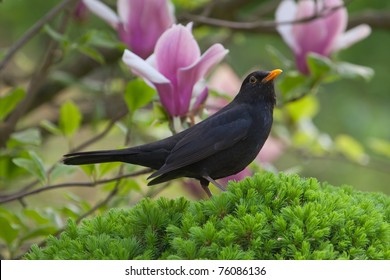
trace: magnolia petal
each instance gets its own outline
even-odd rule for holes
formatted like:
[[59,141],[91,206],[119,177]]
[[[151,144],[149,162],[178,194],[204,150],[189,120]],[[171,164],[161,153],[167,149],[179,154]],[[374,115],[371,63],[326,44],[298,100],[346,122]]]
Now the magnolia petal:
[[157,69],[156,62],[156,56],[154,53],[148,57],[145,61],[154,68]]
[[365,24],[361,24],[361,25],[355,27],[345,32],[345,33],[338,37],[333,47],[332,51],[336,51],[347,48],[359,41],[363,40],[371,34],[371,28],[369,25]]
[[194,87],[192,99],[190,105],[190,109],[188,110],[192,111],[197,110],[200,105],[203,104],[208,96],[208,88],[206,85],[206,81],[203,79],[196,83]]
[[275,18],[277,23],[281,23],[277,25],[277,30],[284,40],[288,46],[292,49],[294,53],[298,53],[300,50],[292,33],[292,29],[293,25],[291,24],[285,24],[285,22],[291,22],[295,20],[295,16],[297,8],[295,1],[291,0],[285,0],[281,2],[276,11]]
[[310,72],[308,67],[306,57],[310,52],[303,52],[305,53],[300,53],[295,55],[295,60],[297,69],[303,74],[307,75]]
[[175,20],[167,0],[152,0],[154,1],[136,0],[143,4],[138,4],[139,9],[133,10],[131,17],[131,24],[134,26],[138,26],[139,30],[135,35],[134,29],[132,38],[134,47],[137,47],[140,53],[143,52],[145,57],[154,51],[156,43],[162,34],[170,27],[171,27]]
[[[145,62],[154,68],[156,68],[155,65],[155,55],[153,54],[151,55],[150,56],[150,57],[145,60]],[[155,85],[150,81],[144,78],[143,77],[144,82],[150,86],[152,88],[156,89]],[[139,74],[138,76],[140,76]]]
[[173,83],[177,85],[177,70],[181,68],[189,66],[198,60],[200,56],[200,50],[198,45],[190,30],[182,25],[175,25],[162,34],[156,44],[155,51],[157,69]]
[[[135,54],[128,50],[125,50],[124,54],[122,59],[126,65],[130,67],[133,72],[138,76],[142,77],[146,82],[157,90],[160,97],[160,101],[164,107],[171,116],[177,115],[179,101],[174,99],[173,92],[173,88],[171,82],[159,72],[144,60]],[[154,58],[150,58],[151,61]]]
[[175,13],[175,8],[174,4],[170,1],[167,1],[168,9],[168,15],[167,15],[169,19],[172,23],[172,24],[176,22]]
[[124,29],[126,30],[126,28],[128,21],[130,13],[130,2],[132,1],[126,0],[117,0],[117,10],[120,20],[124,25]]
[[[326,42],[326,48],[324,48],[323,53],[328,56],[331,52],[334,45],[337,39],[343,34],[346,29],[348,20],[348,14],[346,9],[342,0],[324,0],[324,8],[332,12],[328,15],[323,18],[326,29],[327,27],[326,37],[323,42]],[[337,9],[333,11],[331,10],[337,8]]]
[[157,90],[160,98],[161,103],[166,110],[170,116],[181,116],[180,113],[180,106],[178,98],[175,98],[172,84],[170,83],[165,83],[161,84],[155,84]]
[[[325,56],[329,56],[332,47],[335,41],[344,31],[346,27],[347,17],[346,11],[341,0],[322,0],[314,2],[313,0],[307,0],[298,2],[296,19],[304,19],[318,14],[322,15],[318,18],[301,24],[297,24],[293,26],[292,33],[297,43],[300,47],[300,52],[295,54],[304,56],[309,52],[313,52]],[[331,10],[337,7],[339,7],[337,10]]]
[[320,0],[316,1],[312,0],[306,0],[304,1],[299,1],[297,5],[297,11],[295,17],[296,20],[305,19],[319,14],[319,17],[309,21],[293,25],[291,34],[295,39],[296,44],[299,46],[299,52],[294,52],[297,66],[300,72],[307,75],[309,71],[306,61],[307,54],[314,53],[324,56],[329,56],[336,40],[345,30],[347,22],[347,12],[343,4],[342,0]]
[[[296,56],[303,56],[304,61],[306,53],[311,51],[317,53],[323,54],[324,39],[327,35],[327,28],[325,24],[323,19],[321,18],[298,24],[294,24],[292,28],[292,35],[295,39],[296,42],[299,47],[299,52],[294,52]],[[314,15],[321,10],[322,2],[321,1],[315,2],[312,0],[306,1],[300,1],[297,5],[297,11],[295,20],[300,20],[312,17]]]
[[188,32],[192,32],[193,24],[193,22],[189,22],[189,24],[188,22],[186,26],[185,27],[190,31]]
[[189,77],[196,82],[203,77],[210,71],[213,66],[217,64],[225,57],[229,50],[225,49],[221,44],[214,44],[195,62],[193,64],[179,70],[178,77],[179,75],[179,80],[184,81],[188,84],[188,79],[182,79],[186,76]]
[[180,92],[181,107],[188,112],[191,96],[195,85],[200,79],[204,78],[211,69],[214,66],[222,60],[228,52],[221,44],[214,44],[201,56],[199,60],[187,67],[180,69],[178,73],[178,92]]
[[126,65],[130,67],[137,75],[148,80],[154,84],[159,84],[170,83],[170,81],[163,75],[150,65],[144,60],[132,52],[128,50],[125,50],[122,59]]
[[117,4],[117,8],[121,22],[119,33],[121,40],[136,54],[145,59],[153,52],[157,41],[162,34],[174,23],[175,19],[173,12],[172,5],[169,0],[155,0],[151,1],[141,0],[118,0]]
[[120,20],[117,14],[102,2],[95,0],[83,0],[83,2],[88,9],[93,13],[105,21],[109,24],[115,29],[117,29],[120,22]]

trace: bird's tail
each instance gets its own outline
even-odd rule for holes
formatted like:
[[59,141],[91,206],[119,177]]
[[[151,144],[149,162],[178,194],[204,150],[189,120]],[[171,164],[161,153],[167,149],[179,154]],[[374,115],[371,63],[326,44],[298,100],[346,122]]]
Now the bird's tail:
[[67,165],[76,165],[93,164],[97,163],[116,162],[128,162],[130,154],[128,149],[123,149],[121,150],[106,150],[98,151],[82,152],[72,153],[64,155],[63,163]]
[[63,163],[67,165],[79,165],[100,163],[113,162],[122,162],[126,163],[139,165],[157,170],[165,163],[165,160],[169,153],[169,149],[164,149],[164,146],[157,146],[154,144],[149,144],[141,146],[128,148],[125,149],[93,151],[72,153],[64,155]]

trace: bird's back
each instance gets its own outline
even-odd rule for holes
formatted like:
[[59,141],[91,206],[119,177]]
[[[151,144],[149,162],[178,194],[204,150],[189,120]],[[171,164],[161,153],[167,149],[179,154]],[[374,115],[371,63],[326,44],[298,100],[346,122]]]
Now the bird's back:
[[226,177],[239,172],[252,162],[259,152],[268,136],[272,125],[272,112],[273,106],[269,106],[263,102],[256,104],[238,103],[234,101],[221,111],[211,117],[191,128],[191,130],[179,140],[168,156],[164,165],[156,172],[150,178],[157,177],[148,184],[152,185],[181,177],[190,177],[199,179],[205,176],[209,176],[214,179]]

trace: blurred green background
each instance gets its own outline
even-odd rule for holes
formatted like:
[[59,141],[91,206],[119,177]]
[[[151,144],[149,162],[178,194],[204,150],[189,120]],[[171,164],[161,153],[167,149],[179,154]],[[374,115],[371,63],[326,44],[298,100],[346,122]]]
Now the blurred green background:
[[[327,181],[333,184],[350,184],[361,190],[380,191],[390,194],[388,183],[390,178],[390,164],[388,159],[374,153],[369,148],[371,139],[376,138],[390,140],[389,122],[390,118],[390,83],[388,78],[390,57],[388,49],[390,44],[389,30],[376,28],[368,38],[339,53],[337,59],[370,67],[375,70],[375,75],[371,81],[345,79],[321,86],[318,96],[320,101],[320,110],[313,120],[319,130],[334,137],[340,134],[349,134],[363,144],[368,154],[372,157],[370,163],[365,167],[341,158],[302,158],[294,152],[287,150],[284,154],[275,164],[278,170],[299,167],[300,173],[304,176],[313,176],[322,181]],[[227,61],[241,77],[251,70],[256,68],[269,69],[279,67],[273,63],[267,52],[267,47],[272,46],[282,52],[286,57],[293,59],[292,53],[277,34],[261,34],[237,32],[224,46],[230,50]],[[59,1],[48,1],[4,0],[0,5],[0,52],[4,54],[7,48]],[[47,40],[44,36],[38,36],[25,45],[15,58],[15,63],[29,73],[40,60]],[[348,9],[350,14],[355,15],[368,10],[390,10],[389,1],[348,1]],[[71,34],[82,34],[92,26],[114,33],[104,22],[90,14],[86,21],[72,25]],[[201,40],[203,50],[208,47],[210,38],[205,35],[206,39]],[[45,153],[54,153],[58,156],[57,151],[45,149]],[[181,12],[183,8],[178,7],[177,13]]]
[[[129,70],[119,60],[122,51],[114,30],[96,16],[89,14],[84,20],[71,20],[67,27],[66,36],[59,38],[63,45],[58,49],[47,81],[60,81],[67,88],[59,92],[52,90],[55,97],[22,117],[16,128],[17,132],[0,151],[0,201],[11,193],[15,193],[36,179],[26,171],[12,163],[12,159],[19,157],[29,158],[28,151],[34,151],[42,160],[45,171],[52,165],[59,167],[50,174],[51,181],[33,185],[35,189],[48,184],[85,182],[118,176],[119,164],[102,165],[96,169],[73,167],[67,169],[61,164],[56,164],[70,149],[102,132],[112,117],[127,107],[123,99],[128,80],[132,78]],[[323,182],[328,182],[334,185],[350,185],[359,190],[390,194],[390,81],[388,76],[390,71],[390,28],[388,24],[377,24],[368,38],[336,54],[334,59],[372,68],[375,74],[371,80],[342,78],[330,83],[322,83],[315,97],[320,107],[312,120],[315,129],[334,143],[340,135],[348,135],[356,140],[360,154],[369,160],[358,161],[349,159],[342,152],[333,150],[318,154],[309,152],[303,147],[288,144],[280,157],[267,168],[277,172],[295,172],[305,177],[314,177]],[[54,234],[63,228],[68,217],[77,220],[100,211],[93,211],[96,205],[102,212],[111,207],[127,207],[136,203],[144,196],[189,197],[198,200],[201,196],[197,185],[190,191],[183,187],[182,181],[176,180],[170,185],[147,187],[146,175],[120,181],[120,190],[111,197],[116,182],[87,187],[70,187],[47,191],[0,205],[0,238],[6,242],[0,244],[0,258],[14,258],[27,251],[32,243],[42,241],[50,234]],[[213,43],[220,42],[230,51],[225,60],[241,79],[252,70],[284,68],[275,61],[270,49],[276,50],[293,62],[293,54],[276,31],[263,33],[206,26],[196,23],[194,32],[203,52]],[[132,116],[126,116],[102,139],[88,146],[86,150],[119,148],[124,146],[127,134],[131,145],[153,141],[170,135],[167,122],[159,122],[164,116],[154,104],[140,109]],[[62,16],[57,16],[49,24],[20,49],[0,74],[0,97],[17,88],[27,89],[31,78],[41,64],[49,43],[57,35],[52,32],[62,20]],[[0,4],[0,61],[15,42],[50,10],[61,1],[2,0]],[[236,20],[253,21],[255,15],[263,12],[259,7],[271,8],[265,19],[273,20],[273,10],[279,1],[259,1],[251,0],[239,1],[242,8],[225,11],[223,6],[236,1],[194,1],[174,0],[179,23],[187,23],[189,14],[202,13],[202,4],[213,8],[218,16],[220,7],[223,16],[237,15]],[[99,64],[85,77],[74,76],[58,70],[75,60],[76,68],[82,66],[80,45],[90,47],[88,38],[103,42],[108,49],[119,48],[118,54],[111,64]],[[83,115],[83,125],[71,138],[51,133],[41,126],[43,120],[57,124],[62,106],[69,100],[73,100]],[[381,0],[365,1],[347,1],[350,18],[370,12],[390,16],[390,2]],[[278,101],[275,121],[272,133],[275,138],[280,137],[280,132],[290,130],[289,138],[294,138],[294,129],[292,125],[280,117],[285,110],[280,85],[283,80],[283,74],[276,82]],[[139,169],[131,165],[124,165],[125,174]],[[83,49],[98,60],[100,55],[92,49]],[[114,5],[114,0],[104,1]],[[284,76],[288,75],[290,70],[286,70]],[[40,102],[45,97],[39,96]]]

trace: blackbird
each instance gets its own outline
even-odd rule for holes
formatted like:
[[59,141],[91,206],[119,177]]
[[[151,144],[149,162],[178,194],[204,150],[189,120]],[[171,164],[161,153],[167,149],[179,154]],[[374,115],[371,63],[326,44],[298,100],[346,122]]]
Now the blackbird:
[[239,92],[231,102],[216,113],[186,130],[162,140],[134,147],[123,149],[71,153],[64,155],[63,163],[69,165],[77,165],[110,162],[122,162],[144,166],[157,170],[147,178],[152,179],[147,185],[153,185],[181,177],[188,177],[197,179],[209,197],[211,193],[208,187],[210,182],[223,190],[225,189],[214,180],[235,174],[241,171],[255,159],[266,140],[270,132],[273,120],[273,110],[276,100],[273,81],[283,70],[277,69],[270,71],[257,71],[248,75],[243,82]]

